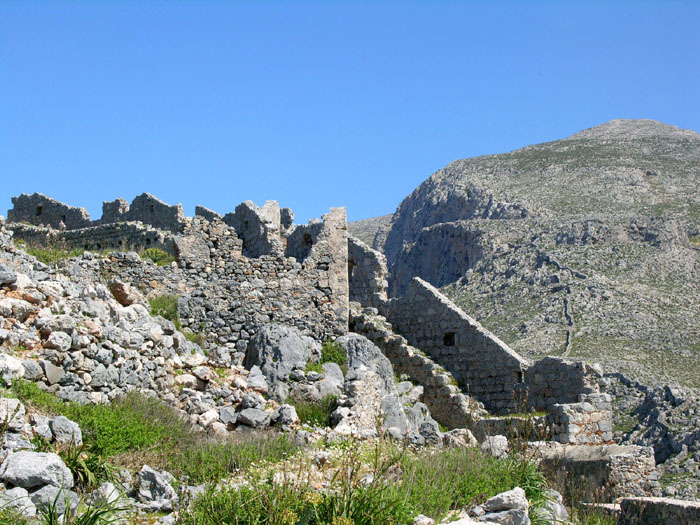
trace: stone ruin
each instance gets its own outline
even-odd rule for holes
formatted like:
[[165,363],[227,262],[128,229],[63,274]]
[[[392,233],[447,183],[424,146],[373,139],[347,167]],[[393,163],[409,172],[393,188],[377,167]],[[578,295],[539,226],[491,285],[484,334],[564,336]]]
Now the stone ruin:
[[[146,193],[135,198],[130,205],[122,199],[104,203],[102,219],[91,222],[88,213],[39,194],[13,197],[14,208],[8,212],[8,225],[17,239],[41,244],[48,236],[72,248],[134,250],[158,247],[176,257],[176,264],[167,268],[144,264],[136,254],[118,253],[104,260],[102,271],[132,284],[149,296],[166,293],[180,296],[178,305],[183,327],[206,334],[210,344],[244,356],[252,337],[264,326],[274,322],[292,326],[320,341],[354,331],[367,337],[382,350],[397,372],[424,386],[423,399],[437,421],[450,428],[469,426],[478,437],[513,431],[513,417],[480,417],[486,410],[496,416],[509,416],[528,410],[542,411],[540,428],[548,430],[546,438],[559,444],[554,453],[547,447],[549,461],[565,461],[573,473],[594,470],[605,480],[615,479],[625,462],[605,448],[613,445],[611,397],[606,392],[601,368],[550,356],[532,365],[433,287],[417,277],[410,281],[401,297],[388,297],[388,274],[385,256],[348,235],[345,208],[337,208],[305,225],[294,225],[292,211],[268,200],[262,208],[247,200],[225,216],[197,205],[195,218],[184,217],[181,205],[171,206]],[[633,477],[634,490],[618,487],[633,496],[657,495],[658,487],[653,478],[653,452],[634,447],[622,457],[644,457],[646,468]],[[581,455],[576,446],[597,447]]]

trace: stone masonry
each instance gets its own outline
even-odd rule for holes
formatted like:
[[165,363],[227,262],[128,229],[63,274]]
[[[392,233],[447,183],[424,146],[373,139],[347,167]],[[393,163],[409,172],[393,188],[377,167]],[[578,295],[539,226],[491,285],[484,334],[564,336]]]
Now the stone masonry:
[[700,502],[696,502],[656,497],[645,497],[643,498],[624,498],[620,504],[620,514],[617,521],[618,525],[671,524],[676,525],[694,525],[700,523]]
[[517,409],[518,401],[513,394],[522,382],[528,363],[495,336],[467,315],[431,285],[415,277],[409,284],[403,297],[389,300],[380,310],[391,324],[414,346],[422,350],[452,373],[461,386],[485,405],[488,410],[495,413],[507,413]]
[[350,300],[358,302],[364,306],[377,307],[387,301],[388,275],[385,256],[379,252],[370,248],[354,237],[348,237],[348,272],[350,283]]

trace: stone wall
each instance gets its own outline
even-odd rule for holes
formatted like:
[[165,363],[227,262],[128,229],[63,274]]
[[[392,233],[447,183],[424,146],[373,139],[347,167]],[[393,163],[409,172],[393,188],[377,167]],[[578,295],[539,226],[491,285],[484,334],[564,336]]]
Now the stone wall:
[[422,350],[452,373],[461,386],[485,405],[488,410],[495,413],[506,413],[516,411],[519,407],[514,395],[522,386],[524,373],[529,364],[495,336],[466,314],[435,288],[419,278],[414,278],[409,284],[403,297],[389,300],[379,310],[395,328],[412,345]]
[[383,317],[379,316],[376,308],[366,308],[361,311],[357,308],[351,308],[350,330],[366,337],[381,349],[385,356],[390,360],[395,372],[400,375],[407,375],[409,379],[423,386],[423,395],[420,400],[427,405],[434,419],[450,429],[472,427],[472,423],[484,412],[477,401],[463,394],[450,373],[419,350],[409,345],[404,337],[394,334],[390,326]]
[[12,198],[13,209],[8,210],[8,222],[13,223],[20,222],[39,226],[44,225],[59,229],[61,221],[67,229],[83,228],[92,225],[89,214],[85,209],[69,206],[56,200],[38,193],[32,195],[24,194]]
[[239,237],[243,242],[243,253],[249,257],[257,257],[268,254],[282,252],[283,244],[281,237],[281,212],[279,204],[275,201],[267,201],[261,209],[251,201],[245,201],[237,206],[234,212],[226,214],[223,218],[223,222],[235,229]]
[[563,494],[568,501],[585,501],[610,502],[619,497],[630,496],[658,496],[660,492],[653,451],[650,447],[612,445],[565,445],[553,442],[532,444],[533,456],[537,461],[554,488]]
[[578,403],[556,404],[548,406],[548,425],[551,431],[551,438],[555,441],[562,443],[579,444],[597,444],[613,442],[611,396],[607,394],[580,394]]
[[387,300],[388,276],[385,256],[379,252],[370,248],[360,240],[350,236],[348,240],[348,271],[350,300],[358,302],[365,306],[378,307]]
[[620,512],[616,525],[651,525],[662,524],[685,525],[695,525],[700,523],[700,502],[651,497],[644,498],[624,498],[620,504]]
[[11,223],[7,225],[8,229],[12,230],[16,239],[24,240],[30,245],[41,246],[52,245],[62,249],[77,248],[94,251],[110,250],[135,251],[151,248],[159,248],[174,255],[174,238],[172,234],[140,223],[127,222],[93,226],[84,228],[60,231],[53,229],[28,225],[23,223]]
[[72,207],[39,193],[31,195],[24,194],[12,198],[13,209],[8,210],[8,223],[25,223],[39,226],[44,225],[58,230],[62,221],[66,230],[81,229],[100,225],[124,222],[133,222],[137,221],[165,231],[177,233],[183,231],[186,221],[181,204],[170,205],[145,192],[135,198],[130,205],[122,198],[103,202],[103,213],[101,219],[97,221],[92,221],[87,211],[83,208]]
[[540,360],[527,369],[524,376],[527,395],[528,408],[535,410],[547,410],[552,404],[577,403],[581,394],[592,394],[600,392],[600,385],[603,378],[603,370],[597,365],[592,365],[581,362],[576,362],[550,356]]
[[181,204],[170,205],[147,193],[143,193],[135,198],[129,207],[123,199],[117,199],[116,201],[103,203],[103,215],[100,222],[104,224],[115,222],[139,221],[163,230],[174,232],[181,232],[184,228],[186,221]]
[[[348,314],[347,272],[343,265],[340,280],[333,272],[339,272],[330,252],[337,249],[336,244],[346,242],[337,229],[342,227],[343,213],[336,212],[328,222],[321,223],[320,239],[311,255],[303,263],[279,253],[250,258],[243,255],[243,241],[237,237],[235,230],[219,220],[210,221],[196,216],[174,240],[174,250],[178,258],[178,268],[162,268],[141,260],[136,254],[114,254],[100,261],[99,273],[110,278],[117,278],[134,285],[148,296],[165,294],[178,295],[182,326],[194,332],[205,333],[211,345],[224,345],[235,351],[244,352],[250,339],[261,326],[273,322],[294,326],[320,340],[346,333]],[[334,257],[339,261],[346,257],[342,251]]]

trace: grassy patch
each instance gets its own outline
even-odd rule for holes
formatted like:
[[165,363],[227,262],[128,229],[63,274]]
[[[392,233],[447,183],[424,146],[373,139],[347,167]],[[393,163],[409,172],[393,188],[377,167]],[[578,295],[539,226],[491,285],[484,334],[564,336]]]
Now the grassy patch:
[[30,246],[26,246],[25,250],[28,254],[33,256],[43,263],[48,265],[55,264],[60,260],[68,259],[82,255],[85,251],[81,248],[74,248],[70,249],[66,248]]
[[175,257],[169,254],[163,250],[159,248],[148,248],[143,251],[140,255],[143,260],[149,260],[153,262],[159,266],[167,266],[176,260]]
[[151,310],[151,314],[154,316],[160,316],[171,321],[175,324],[176,329],[181,330],[181,324],[178,309],[178,297],[173,295],[162,295],[153,297],[148,300]]
[[[379,442],[375,447],[348,441],[343,447],[342,458],[328,461],[336,471],[328,473],[330,486],[319,491],[317,485],[298,470],[308,464],[307,459],[275,466],[274,473],[286,482],[272,483],[272,472],[261,472],[246,485],[222,490],[210,489],[183,516],[183,523],[212,524],[216,523],[291,524],[302,523],[310,525],[333,524],[381,524],[410,525],[417,514],[423,513],[437,520],[447,517],[452,511],[480,503],[498,493],[521,486],[533,503],[531,516],[534,517],[543,504],[546,482],[534,464],[510,459],[497,460],[474,449],[426,450],[411,454],[395,445]],[[400,465],[401,482],[397,484],[396,473]]]
[[311,372],[323,373],[323,368],[321,364],[316,362],[308,361],[305,367],[305,371],[306,373]]
[[164,468],[177,475],[187,475],[191,482],[200,483],[217,480],[226,475],[260,461],[279,461],[299,448],[290,442],[285,435],[272,432],[248,434],[227,440],[204,439],[201,433],[193,431],[188,423],[170,407],[159,400],[132,393],[109,404],[95,405],[81,405],[63,402],[52,394],[42,391],[32,382],[18,380],[13,383],[11,391],[27,405],[35,410],[52,414],[61,414],[78,423],[83,431],[86,448],[89,452],[87,469],[79,464],[80,454],[74,453],[76,466],[84,470],[94,471],[100,467],[101,458],[109,458],[117,464],[139,470],[145,462],[156,468]]
[[336,396],[329,395],[319,402],[306,402],[288,398],[287,403],[295,407],[298,416],[301,422],[314,426],[324,428],[330,425],[331,414],[334,412],[338,405]]
[[346,366],[347,358],[345,351],[340,345],[333,341],[327,340],[322,347],[320,364],[331,363],[335,363],[342,367]]

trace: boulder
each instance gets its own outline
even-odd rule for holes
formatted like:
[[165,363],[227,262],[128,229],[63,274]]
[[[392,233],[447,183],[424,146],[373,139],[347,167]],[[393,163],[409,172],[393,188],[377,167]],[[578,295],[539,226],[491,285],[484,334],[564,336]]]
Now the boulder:
[[335,342],[345,350],[347,358],[347,365],[349,370],[364,366],[378,374],[383,381],[386,393],[392,392],[394,385],[394,377],[393,368],[390,362],[377,346],[365,337],[358,334],[351,333],[338,338]]
[[10,268],[4,264],[0,263],[0,286],[5,285],[12,284],[16,282],[17,278],[17,274]]
[[50,334],[47,340],[44,345],[47,348],[55,349],[64,352],[68,351],[71,347],[72,343],[72,339],[70,335],[64,332],[59,332],[57,331]]
[[73,443],[78,446],[82,444],[82,433],[78,424],[70,420],[64,416],[57,416],[50,419],[49,426],[57,442],[62,443]]
[[148,509],[156,511],[172,511],[174,502],[177,500],[177,494],[167,478],[173,478],[169,474],[159,472],[153,469],[145,464],[137,475],[138,483],[137,497],[140,502],[145,504]]
[[517,487],[511,490],[501,493],[489,499],[483,504],[481,506],[487,513],[505,511],[515,509],[528,511],[529,506],[524,489]]
[[115,280],[108,283],[108,288],[113,296],[121,305],[126,306],[136,303],[145,304],[145,300],[142,294],[135,288],[119,280]]
[[72,488],[74,482],[72,473],[57,454],[26,451],[19,451],[8,455],[0,467],[0,479],[13,485],[28,488],[46,485],[53,485],[59,487]]
[[284,427],[292,425],[300,421],[296,411],[295,407],[291,405],[281,405],[278,410],[278,423]]
[[66,511],[68,506],[71,511],[75,511],[79,504],[79,498],[77,494],[68,488],[51,485],[47,485],[32,493],[30,496],[32,502],[39,511],[45,511],[51,508],[55,509],[56,514],[63,515]]
[[24,377],[25,371],[21,361],[14,357],[7,354],[0,354],[0,376],[6,383],[10,384],[12,380]]
[[254,408],[247,408],[237,414],[237,422],[247,425],[254,428],[260,428],[269,425],[271,416],[268,412]]
[[303,370],[307,362],[314,356],[318,356],[320,352],[320,345],[309,337],[303,335],[295,328],[277,324],[270,324],[261,328],[249,342],[243,365],[249,369],[258,365],[267,381],[271,397],[278,400],[284,400],[288,394],[286,384],[293,369],[298,368]]
[[0,508],[14,509],[26,517],[32,517],[36,515],[37,510],[35,505],[30,498],[27,489],[20,487],[16,487],[0,493]]
[[26,413],[24,405],[19,400],[10,398],[0,398],[0,424],[5,425],[5,429],[11,431],[21,431],[23,427]]
[[508,442],[506,437],[501,435],[495,435],[487,438],[482,444],[480,448],[482,452],[487,453],[491,455],[496,458],[502,457],[506,455],[508,451]]

